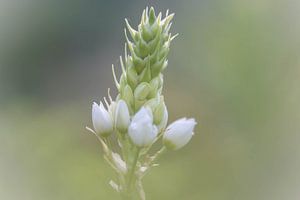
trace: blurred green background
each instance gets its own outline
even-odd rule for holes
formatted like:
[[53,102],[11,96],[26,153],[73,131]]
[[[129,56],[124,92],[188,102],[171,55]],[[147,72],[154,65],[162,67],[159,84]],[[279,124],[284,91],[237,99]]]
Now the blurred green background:
[[149,200],[299,200],[300,196],[300,61],[300,0],[164,0],[156,1],[134,0],[68,0],[50,0],[46,1],[30,0],[1,0],[0,5],[0,200],[82,200],[119,199],[107,183],[115,174],[103,160],[101,148],[95,139],[84,130],[85,125],[91,125],[91,102],[106,96],[108,86],[116,94],[111,73],[111,64],[119,65],[118,57],[122,54],[125,40],[123,32],[125,16],[135,28],[145,6],[153,5],[157,11],[165,12],[167,8],[176,13],[172,32],[180,35],[172,44],[169,59],[169,66],[165,72],[165,83],[164,92],[170,115],[170,121],[183,116],[194,117],[199,121],[194,139],[182,150],[166,154],[160,161],[161,165],[145,177],[145,189]]

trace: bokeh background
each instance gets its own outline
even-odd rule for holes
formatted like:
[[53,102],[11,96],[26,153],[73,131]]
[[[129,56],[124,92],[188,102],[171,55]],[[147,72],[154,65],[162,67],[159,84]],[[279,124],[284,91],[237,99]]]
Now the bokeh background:
[[114,174],[103,160],[101,149],[95,138],[88,134],[84,127],[91,124],[91,102],[106,96],[108,86],[116,94],[111,73],[111,64],[119,65],[118,58],[123,52],[125,39],[123,32],[125,16],[135,28],[145,6],[153,5],[157,10],[165,12],[167,8],[176,13],[172,32],[180,35],[172,44],[169,59],[169,66],[165,72],[165,85],[164,92],[170,115],[170,121],[183,116],[194,116],[198,122],[195,136],[189,145],[179,151],[169,153],[160,159],[161,166],[153,170],[144,180],[146,192],[150,200],[300,200],[300,41],[300,0],[164,0],[156,1],[134,0],[64,0],[39,1],[35,0],[0,0],[0,200],[82,200],[119,199],[107,183]]

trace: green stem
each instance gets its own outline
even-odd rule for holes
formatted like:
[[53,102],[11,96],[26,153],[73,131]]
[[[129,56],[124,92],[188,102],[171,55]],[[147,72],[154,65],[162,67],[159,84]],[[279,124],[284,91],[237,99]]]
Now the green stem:
[[133,161],[131,165],[130,170],[128,172],[126,188],[126,191],[123,191],[126,193],[123,198],[127,200],[132,200],[133,198],[133,186],[135,174],[136,167],[137,165],[140,153],[141,148],[137,148],[134,153]]
[[129,173],[128,185],[130,189],[132,184],[132,179],[133,179],[137,163],[139,157],[140,149],[141,148],[138,148],[135,153],[136,153],[134,157],[134,158],[131,169]]

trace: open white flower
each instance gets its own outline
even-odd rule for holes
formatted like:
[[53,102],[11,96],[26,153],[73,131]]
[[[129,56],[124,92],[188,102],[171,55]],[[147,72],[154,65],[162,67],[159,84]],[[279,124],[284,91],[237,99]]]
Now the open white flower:
[[113,121],[111,116],[109,112],[104,107],[102,102],[100,102],[100,105],[94,102],[92,108],[92,120],[95,131],[102,136],[108,136],[113,130]]
[[153,116],[150,110],[149,110],[144,107],[142,107],[135,115],[132,120],[131,124],[130,124],[128,129],[128,133],[133,143],[139,147],[144,147],[151,144],[155,139],[157,135],[158,131],[155,125],[153,125]]
[[194,134],[193,131],[196,124],[195,119],[191,118],[191,119],[182,118],[178,120],[177,120],[168,126],[166,131],[163,136],[163,141],[165,146],[169,149],[176,150],[181,148],[187,144],[190,140]]
[[115,114],[115,125],[118,130],[123,133],[125,133],[127,130],[130,123],[130,116],[128,108],[126,102],[123,100],[119,100],[116,107]]

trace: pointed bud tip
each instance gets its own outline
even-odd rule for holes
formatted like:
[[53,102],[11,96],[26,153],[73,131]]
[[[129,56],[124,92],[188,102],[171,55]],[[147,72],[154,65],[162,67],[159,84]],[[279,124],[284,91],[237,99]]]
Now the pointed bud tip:
[[151,7],[149,13],[149,23],[152,25],[154,22],[156,18],[154,9],[155,8]]

